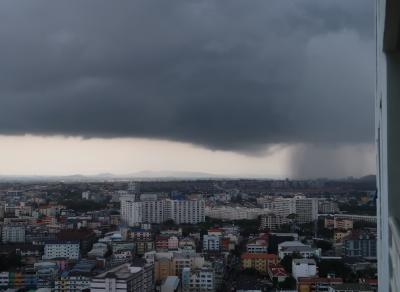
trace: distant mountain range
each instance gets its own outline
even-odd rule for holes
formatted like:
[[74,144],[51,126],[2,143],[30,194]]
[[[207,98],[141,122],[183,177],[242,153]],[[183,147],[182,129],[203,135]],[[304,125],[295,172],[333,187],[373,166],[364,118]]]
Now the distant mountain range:
[[[265,177],[254,175],[218,175],[204,172],[178,171],[142,171],[124,175],[117,175],[110,173],[102,173],[95,175],[80,175],[82,174],[67,175],[0,175],[0,181],[65,181],[69,182],[90,181],[106,181],[129,180],[178,180],[215,179],[213,180],[222,179],[261,179],[266,180],[271,179],[276,180],[283,179],[276,177]],[[352,178],[350,179],[370,182],[377,180],[375,175],[368,175],[358,178]],[[349,178],[345,179],[331,179],[334,180],[349,180]],[[330,179],[324,178],[324,180],[332,180]]]
[[167,180],[190,179],[211,179],[234,178],[229,176],[223,176],[212,174],[200,172],[186,172],[164,171],[141,171],[133,173],[124,175],[117,175],[109,173],[103,173],[95,175],[80,175],[82,174],[67,175],[0,175],[0,181],[104,181],[127,180],[156,180],[160,179]]

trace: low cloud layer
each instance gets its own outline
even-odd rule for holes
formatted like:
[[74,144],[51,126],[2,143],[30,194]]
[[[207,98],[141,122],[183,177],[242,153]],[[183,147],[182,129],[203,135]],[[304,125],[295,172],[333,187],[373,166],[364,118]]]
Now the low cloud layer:
[[268,145],[280,143],[288,144],[305,143],[323,144],[338,143],[370,143],[373,138],[373,86],[374,79],[373,0],[339,1],[302,0],[256,1],[155,1],[149,0],[116,2],[104,1],[10,1],[0,2],[0,134],[10,135],[19,134],[51,135],[56,134],[89,137],[136,137],[188,142],[212,149],[254,152]]

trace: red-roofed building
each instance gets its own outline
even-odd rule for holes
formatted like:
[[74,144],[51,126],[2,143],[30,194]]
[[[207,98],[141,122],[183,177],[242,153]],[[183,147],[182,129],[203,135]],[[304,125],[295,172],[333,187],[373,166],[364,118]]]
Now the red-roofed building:
[[211,235],[222,236],[223,232],[224,231],[220,228],[212,228],[208,229],[208,235]]
[[270,264],[268,267],[268,272],[270,279],[274,281],[275,278],[277,282],[283,282],[288,276],[287,272],[285,271],[284,267],[278,264]]
[[42,218],[37,220],[37,224],[40,225],[52,225],[57,223],[57,219],[53,216],[43,216]]

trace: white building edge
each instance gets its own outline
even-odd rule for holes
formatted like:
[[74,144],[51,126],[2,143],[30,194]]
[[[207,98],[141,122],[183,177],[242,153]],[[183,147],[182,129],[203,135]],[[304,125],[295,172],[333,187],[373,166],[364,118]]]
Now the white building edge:
[[400,292],[400,182],[400,0],[377,0],[376,11],[376,46],[377,52],[376,61],[376,122],[377,158],[377,180],[378,194],[377,198],[378,218],[378,258],[379,292]]

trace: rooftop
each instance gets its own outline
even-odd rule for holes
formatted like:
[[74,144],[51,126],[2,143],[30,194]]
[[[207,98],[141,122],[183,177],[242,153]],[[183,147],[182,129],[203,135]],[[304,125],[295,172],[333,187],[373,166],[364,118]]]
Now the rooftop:
[[277,259],[277,255],[273,254],[263,253],[244,253],[241,255],[241,259],[258,259],[273,260]]
[[271,273],[273,277],[284,277],[288,276],[288,275],[283,266],[277,264],[277,265],[272,264],[267,268],[269,268],[269,272]]
[[335,289],[337,290],[353,292],[353,291],[366,292],[371,292],[375,291],[371,286],[367,284],[349,283],[343,283],[345,284],[341,284],[335,285]]
[[308,259],[302,258],[300,259],[293,259],[293,263],[296,264],[301,264],[316,265],[316,263],[314,259]]
[[292,247],[307,246],[299,241],[286,241],[281,243],[280,242],[279,247],[285,248],[286,247]]
[[63,229],[65,230],[61,230],[57,235],[57,239],[62,240],[82,240],[87,239],[93,236],[94,236],[94,234],[92,230],[86,229],[79,229],[81,230],[75,229]]
[[51,244],[75,244],[79,245],[81,243],[77,240],[48,240],[50,241],[46,241],[46,245]]
[[174,290],[178,288],[179,284],[179,278],[176,276],[168,276],[165,280],[163,284],[162,283],[162,287],[168,287],[173,289]]
[[96,276],[94,278],[98,279],[113,278],[119,279],[123,280],[128,279],[143,270],[139,267],[131,267],[130,264],[126,263],[126,264],[121,265],[114,268]]
[[343,283],[343,279],[339,277],[332,278],[324,277],[302,277],[298,278],[298,284],[305,283],[307,284],[312,283],[334,283],[339,284]]

